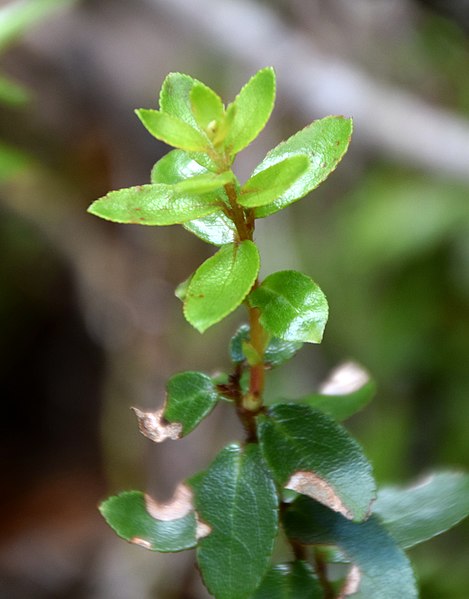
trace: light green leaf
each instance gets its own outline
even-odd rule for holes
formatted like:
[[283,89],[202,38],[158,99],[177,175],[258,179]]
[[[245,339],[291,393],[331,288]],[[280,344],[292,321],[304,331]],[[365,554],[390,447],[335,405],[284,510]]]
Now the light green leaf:
[[326,179],[336,167],[347,150],[350,142],[352,131],[352,120],[339,116],[330,116],[314,122],[271,150],[255,170],[253,174],[257,174],[269,168],[288,157],[298,154],[307,155],[311,165],[282,196],[273,203],[255,210],[256,217],[260,218],[272,214],[305,196]]
[[267,122],[273,109],[275,98],[275,74],[273,68],[267,67],[257,72],[242,89],[234,101],[227,108],[227,118],[230,123],[225,142],[225,146],[230,155],[235,155],[248,145],[256,138]]
[[170,378],[167,384],[167,394],[166,401],[163,413],[163,418],[170,423],[179,423],[182,427],[182,436],[186,435],[196,428],[201,421],[210,413],[217,403],[219,398],[218,394],[211,378],[203,373],[197,372],[182,372]]
[[330,544],[338,546],[354,565],[349,581],[350,586],[358,588],[356,592],[347,594],[356,599],[417,599],[418,594],[411,566],[406,556],[377,519],[373,517],[362,523],[351,522],[340,515],[324,507],[320,504],[306,497],[300,497],[288,507],[284,514],[283,520],[286,532],[289,537],[303,544]]
[[183,224],[184,228],[194,234],[205,242],[220,246],[232,243],[237,239],[237,233],[236,228],[232,220],[222,212],[217,212],[202,218],[191,221]]
[[328,306],[326,298],[322,291],[310,277],[293,270],[287,270],[271,274],[250,294],[249,299],[251,306],[259,308],[261,312],[260,321],[264,328],[273,335],[285,340],[317,343],[321,342],[328,315]]
[[279,564],[272,567],[264,578],[260,586],[254,594],[252,599],[323,599],[324,595],[322,588],[310,564],[303,561],[295,561],[295,562],[284,564]]
[[199,82],[192,87],[190,94],[190,100],[193,114],[198,125],[208,134],[211,139],[215,138],[219,128],[223,121],[225,110],[221,98],[212,90]]
[[18,172],[27,167],[27,166],[30,161],[29,157],[19,150],[2,143],[0,143],[0,183],[6,181],[10,178],[15,176]]
[[195,489],[197,511],[202,521],[210,527],[211,533],[199,542],[197,553],[197,560],[205,583],[210,593],[218,599],[250,599],[254,591],[261,581],[269,565],[278,526],[278,499],[275,486],[263,461],[257,444],[249,444],[242,448],[237,445],[230,445],[221,451]]
[[238,202],[242,207],[251,208],[263,206],[272,203],[288,191],[288,190],[309,167],[309,161],[307,156],[299,154],[281,161],[251,177],[242,187]]
[[[171,507],[159,505],[153,500],[139,491],[128,491],[109,498],[101,504],[99,509],[109,526],[122,538],[130,542],[153,551],[166,552],[176,552],[194,547],[197,542],[197,523],[195,513],[190,504],[190,490],[184,486],[180,486],[179,497],[175,494],[175,500],[179,499],[182,503],[173,510],[175,516],[182,515],[171,519]],[[155,517],[160,511],[165,519],[159,519]]]
[[191,99],[191,93],[195,85],[203,87],[210,91],[203,83],[185,74],[174,72],[168,74],[163,83],[159,97],[159,102],[160,110],[184,122],[194,128],[200,130],[200,127],[194,115]]
[[321,392],[311,394],[296,401],[303,403],[320,410],[338,421],[343,421],[362,409],[369,403],[374,396],[376,391],[376,386],[374,381],[370,379],[369,374],[362,368],[354,363],[347,363],[335,370],[328,381],[322,385]]
[[[293,342],[287,341],[274,337],[269,340],[264,356],[265,363],[272,367],[278,366],[292,358],[293,356],[302,346],[302,342]],[[232,361],[236,363],[241,363],[246,360],[246,356],[244,352],[244,343],[249,342],[250,338],[249,333],[250,329],[249,325],[245,324],[240,327],[232,338],[230,344],[230,356]]]
[[180,149],[188,151],[203,152],[207,150],[210,146],[209,140],[205,134],[192,127],[182,120],[175,117],[167,113],[150,109],[137,109],[135,112],[147,130],[156,138],[170,145]]
[[186,190],[179,191],[176,186],[157,184],[148,184],[114,191],[95,201],[88,209],[90,213],[105,219],[120,223],[151,225],[158,225],[162,226],[182,223],[222,210],[222,203],[215,193],[199,194],[192,194]]
[[388,487],[380,490],[373,511],[380,519],[385,527],[403,548],[409,548],[442,533],[455,525],[469,515],[469,475],[455,472],[440,472],[432,475],[425,481],[415,486],[405,489],[394,487]]
[[23,104],[27,102],[29,98],[29,94],[25,88],[7,78],[0,75],[0,101],[6,104],[15,105],[19,105]]
[[224,246],[213,256],[207,260],[197,269],[192,278],[189,285],[184,306],[184,314],[189,323],[202,332],[235,310],[243,301],[249,292],[257,277],[260,264],[258,250],[253,242],[246,240],[238,244],[229,244]]
[[300,404],[276,404],[264,415],[258,416],[258,434],[263,454],[277,481],[282,486],[311,497],[349,518],[356,521],[364,520],[368,516],[371,503],[375,497],[375,486],[370,465],[357,442],[349,435],[345,429],[320,411]]

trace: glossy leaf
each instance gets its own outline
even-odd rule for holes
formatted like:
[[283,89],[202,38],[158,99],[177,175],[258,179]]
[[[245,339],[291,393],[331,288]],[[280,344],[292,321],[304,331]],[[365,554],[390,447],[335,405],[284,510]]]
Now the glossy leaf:
[[275,565],[270,569],[257,590],[253,595],[253,599],[323,599],[324,595],[322,588],[310,564],[303,561],[296,561],[291,563]]
[[92,214],[111,221],[121,223],[151,225],[158,225],[162,226],[182,223],[222,210],[220,201],[215,193],[198,194],[185,190],[180,190],[175,186],[159,184],[150,184],[113,191],[92,203],[88,210]]
[[184,314],[189,323],[202,332],[234,311],[245,299],[257,277],[260,265],[258,250],[253,242],[247,240],[237,244],[229,244],[224,246],[213,256],[204,262],[195,272],[189,284],[184,305]]
[[197,560],[205,583],[210,593],[218,599],[249,599],[260,583],[269,565],[278,526],[278,501],[275,486],[260,454],[258,444],[249,444],[242,448],[237,445],[230,445],[221,451],[195,489],[197,511],[202,521],[210,527],[211,533],[199,542],[197,553]]
[[285,159],[262,171],[254,175],[242,186],[239,198],[238,203],[244,207],[249,208],[264,206],[273,202],[287,192],[288,190],[309,167],[309,161],[307,156],[299,154]]
[[354,599],[416,599],[418,594],[411,566],[406,556],[375,516],[362,523],[354,523],[307,497],[299,497],[284,513],[283,521],[287,535],[303,544],[328,544],[337,545],[354,565],[355,569],[349,583],[350,591],[358,586],[356,592],[344,592],[340,596],[350,596]]
[[235,155],[248,145],[256,138],[267,122],[273,109],[275,98],[275,72],[270,66],[257,72],[241,90],[233,102],[227,108],[227,118],[230,122],[225,142],[225,146],[230,155]]
[[371,503],[375,497],[375,485],[372,475],[371,467],[357,442],[349,435],[345,429],[320,411],[300,404],[275,404],[266,414],[258,417],[258,434],[263,454],[279,485],[311,497],[349,518],[358,522],[368,517]]
[[206,216],[202,218],[193,220],[183,224],[184,228],[194,234],[205,242],[220,246],[232,243],[237,239],[237,233],[236,228],[232,220],[222,212],[218,212]]
[[320,343],[328,316],[328,305],[325,295],[311,278],[292,269],[271,274],[250,294],[249,299],[250,305],[259,308],[261,312],[260,321],[264,328],[271,334],[282,339],[290,341]]
[[139,109],[135,112],[147,130],[156,138],[170,145],[183,150],[190,151],[205,151],[209,148],[210,143],[206,135],[198,130],[192,127],[182,120],[164,112],[150,109]]
[[374,396],[376,391],[376,386],[373,380],[371,380],[368,373],[358,365],[353,363],[346,363],[334,371],[331,375],[330,379],[323,384],[319,393],[313,393],[296,401],[303,403],[320,410],[338,421],[344,420],[348,418],[365,407],[371,400]]
[[387,487],[380,490],[373,511],[381,520],[385,527],[402,547],[408,548],[427,540],[447,530],[469,515],[469,475],[455,472],[440,472],[430,476],[427,480],[415,486],[408,488]]
[[167,394],[165,406],[163,414],[164,419],[171,423],[180,423],[182,426],[182,436],[189,434],[211,411],[215,406],[219,397],[212,380],[209,376],[199,372],[182,372],[170,378],[167,384]]
[[[302,342],[293,342],[287,341],[273,337],[269,341],[264,356],[265,363],[271,366],[278,366],[292,358],[293,356],[302,346]],[[230,342],[230,356],[232,361],[236,363],[242,363],[247,359],[243,348],[245,343],[250,341],[249,331],[250,331],[249,325],[243,324],[236,332]]]
[[255,170],[254,174],[260,173],[288,157],[298,154],[308,155],[310,165],[306,172],[278,199],[274,203],[256,209],[255,214],[259,218],[272,214],[307,195],[328,177],[343,157],[349,146],[352,132],[352,120],[339,116],[330,116],[314,122],[271,150]]
[[215,137],[218,129],[224,118],[224,107],[221,98],[212,90],[199,82],[192,87],[190,94],[190,100],[193,114],[196,121],[201,128],[206,131],[210,138]]
[[151,515],[148,509],[148,497],[138,491],[128,491],[109,498],[100,505],[100,511],[106,521],[119,536],[130,542],[154,551],[165,552],[176,552],[194,547],[197,542],[197,521],[193,510],[182,517],[168,520],[160,520]]

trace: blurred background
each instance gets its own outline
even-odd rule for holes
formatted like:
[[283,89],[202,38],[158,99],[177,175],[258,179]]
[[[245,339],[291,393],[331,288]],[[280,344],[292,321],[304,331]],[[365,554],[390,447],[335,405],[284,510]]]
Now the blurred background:
[[[379,388],[373,405],[348,423],[374,464],[378,483],[406,483],[436,467],[469,468],[469,1],[457,0],[26,0],[0,3],[0,373],[2,404],[0,455],[2,474],[0,550],[0,597],[7,599],[206,599],[193,564],[194,554],[156,555],[118,540],[102,521],[95,507],[106,495],[130,488],[144,489],[165,500],[179,481],[204,466],[240,430],[229,411],[219,408],[188,439],[156,446],[139,434],[129,406],[153,409],[162,404],[166,379],[176,371],[198,369],[211,373],[229,368],[227,340],[243,320],[242,310],[201,336],[186,323],[173,290],[214,250],[179,227],[157,228],[112,225],[86,214],[87,205],[110,190],[148,182],[150,168],[169,149],[148,135],[132,112],[136,107],[156,108],[158,88],[169,71],[184,71],[214,87],[228,102],[256,69],[273,64],[278,76],[278,101],[269,126],[238,160],[239,177],[247,177],[268,149],[314,119],[335,113],[355,117],[355,134],[350,151],[330,179],[306,199],[260,223],[257,232],[265,273],[293,267],[312,275],[329,297],[330,319],[322,346],[305,347],[293,362],[270,374],[269,398],[296,397],[314,390],[332,368],[351,358],[368,368]],[[467,523],[411,552],[424,599],[468,599],[469,527]]]

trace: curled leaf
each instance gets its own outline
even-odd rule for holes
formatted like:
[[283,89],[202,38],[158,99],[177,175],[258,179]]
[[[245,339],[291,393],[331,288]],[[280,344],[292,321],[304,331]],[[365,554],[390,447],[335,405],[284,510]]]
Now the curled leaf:
[[137,408],[133,407],[131,409],[133,410],[137,418],[140,432],[146,437],[156,443],[161,443],[167,439],[176,440],[182,436],[182,424],[177,422],[171,423],[167,422],[163,416],[164,408],[154,411],[145,412]]

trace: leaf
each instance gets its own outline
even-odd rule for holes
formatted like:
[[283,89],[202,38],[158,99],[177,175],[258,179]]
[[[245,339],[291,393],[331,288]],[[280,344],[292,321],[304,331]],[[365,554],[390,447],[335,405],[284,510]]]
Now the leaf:
[[[106,521],[119,536],[132,543],[154,551],[165,552],[174,552],[192,548],[197,544],[198,536],[198,524],[193,505],[192,490],[184,484],[179,486],[171,503],[167,504],[159,504],[147,495],[137,491],[128,491],[109,498],[100,505],[100,511]],[[207,528],[199,525],[199,535],[209,533]]]
[[[286,341],[274,337],[269,340],[264,356],[265,362],[271,367],[280,365],[291,358],[302,346],[302,342],[294,342]],[[244,342],[249,342],[250,338],[249,334],[250,328],[248,324],[243,324],[236,332],[230,342],[230,354],[231,360],[235,363],[242,363],[247,359],[243,349]]]
[[328,315],[328,306],[326,298],[322,291],[310,277],[293,270],[284,270],[270,275],[250,294],[249,299],[251,306],[259,308],[261,312],[260,321],[263,327],[271,334],[285,340],[317,343],[321,342]]
[[197,511],[201,519],[211,528],[211,533],[199,542],[197,553],[197,560],[205,583],[210,593],[218,599],[249,599],[261,581],[269,565],[278,526],[278,499],[275,486],[263,461],[257,444],[248,444],[243,448],[233,444],[222,450],[195,489]]
[[314,122],[271,150],[255,170],[253,174],[257,174],[269,168],[288,157],[298,154],[307,155],[310,162],[308,170],[278,199],[273,203],[255,210],[256,217],[261,218],[272,214],[305,196],[326,179],[336,167],[346,152],[350,143],[352,131],[352,120],[339,116],[330,116]]
[[210,146],[210,142],[205,134],[192,127],[185,122],[164,112],[150,109],[137,109],[135,112],[147,130],[156,138],[172,146],[188,151],[196,151],[205,152]]
[[253,599],[323,599],[324,595],[320,584],[310,564],[303,561],[296,561],[291,563],[275,565],[270,569],[257,590],[253,595]]
[[190,94],[190,99],[192,111],[196,121],[201,128],[206,131],[210,138],[215,137],[216,133],[224,118],[225,110],[221,98],[210,88],[198,82],[192,88]]
[[309,496],[350,519],[360,521],[368,517],[371,503],[375,497],[375,486],[370,465],[357,442],[348,434],[346,430],[320,411],[300,404],[278,404],[269,409],[267,416],[262,415],[258,417],[258,434],[263,454],[279,485]]
[[300,154],[287,158],[260,172],[252,176],[242,187],[238,202],[242,206],[248,208],[260,207],[272,203],[285,193],[309,167],[309,161],[307,156]]
[[189,191],[180,190],[175,186],[159,184],[150,184],[113,191],[92,203],[88,210],[92,214],[114,222],[131,224],[158,225],[162,226],[182,223],[222,210],[222,203],[214,193],[200,194],[195,194]]
[[29,99],[29,95],[26,89],[22,86],[14,82],[7,78],[0,75],[0,101],[6,104],[15,105],[20,105],[26,103]]
[[[204,167],[199,164],[187,153],[181,150],[173,150],[167,154],[154,165],[151,177],[152,183],[175,184],[197,175],[206,174],[210,172]],[[233,222],[222,212],[217,212],[201,218],[193,220],[183,224],[184,228],[191,232],[206,242],[216,245],[222,245],[234,242],[236,239],[236,228]],[[220,194],[222,198],[226,197],[223,190]]]
[[256,245],[248,239],[238,244],[229,244],[222,247],[218,252],[203,263],[195,272],[189,284],[184,305],[184,314],[189,323],[202,332],[234,311],[243,301],[249,292],[257,277],[260,264],[258,251]]
[[321,386],[320,393],[314,393],[297,400],[297,401],[322,411],[338,421],[343,421],[362,409],[369,403],[375,394],[376,386],[374,382],[363,368],[355,363],[349,362],[334,370],[329,379]]
[[167,384],[167,396],[165,406],[163,413],[163,418],[171,423],[179,422],[182,426],[182,436],[189,434],[212,410],[218,401],[219,397],[212,380],[209,376],[199,372],[182,372],[170,378]]
[[0,142],[0,183],[9,179],[14,176],[23,169],[27,167],[30,162],[30,158],[21,151]]
[[362,523],[354,523],[307,497],[300,497],[285,510],[283,521],[287,536],[303,544],[333,544],[338,546],[355,566],[348,580],[348,590],[343,589],[340,598],[351,596],[355,599],[416,599],[418,595],[411,566],[406,556],[377,519],[373,517]]
[[163,82],[159,97],[159,102],[160,110],[184,122],[193,128],[200,131],[200,127],[195,117],[191,100],[191,93],[195,85],[202,86],[209,90],[203,83],[185,74],[174,72],[168,74]]
[[275,98],[275,74],[272,67],[267,67],[259,71],[247,82],[233,102],[227,108],[227,119],[231,121],[225,141],[225,146],[230,155],[235,155],[248,145],[256,138],[267,122],[273,109]]
[[469,514],[469,475],[456,472],[440,472],[432,475],[423,482],[415,486],[405,489],[394,487],[383,488],[378,493],[378,497],[373,510],[396,541],[404,548],[409,548],[442,533],[455,525]]

